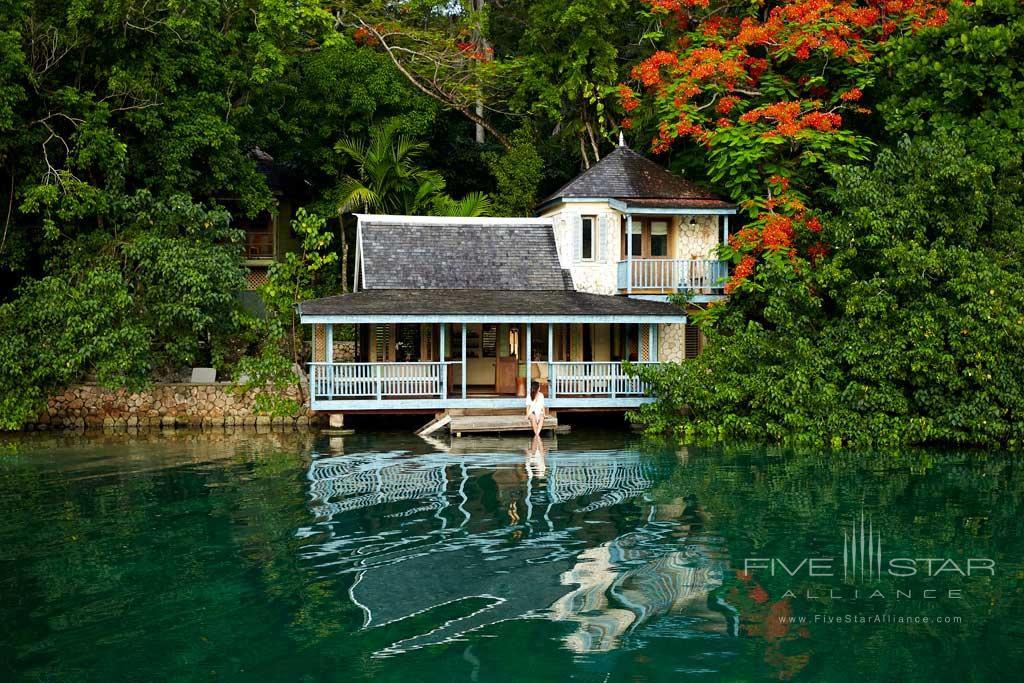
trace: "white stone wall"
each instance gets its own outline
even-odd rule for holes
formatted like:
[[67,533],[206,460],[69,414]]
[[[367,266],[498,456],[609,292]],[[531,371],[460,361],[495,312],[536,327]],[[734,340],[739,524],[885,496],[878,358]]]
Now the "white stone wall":
[[[611,209],[607,203],[565,203],[543,216],[553,218],[555,239],[562,267],[570,270],[577,291],[610,295],[617,294],[617,264],[620,252],[620,226],[621,214]],[[597,221],[595,229],[595,259],[591,261],[582,261],[577,258],[576,216],[594,216]],[[603,216],[606,223],[603,242],[600,241],[601,234],[600,225]]]
[[[677,221],[675,252],[675,257],[679,259],[688,259],[692,258],[715,259],[715,250],[719,242],[721,231],[718,224],[719,217],[712,215],[701,215],[699,216],[681,216]],[[691,218],[696,222],[695,226],[691,227],[690,222]]]
[[[610,208],[607,202],[580,202],[559,205],[542,216],[553,219],[555,239],[562,267],[571,271],[576,290],[600,294],[618,294],[617,270],[622,252],[622,214]],[[681,212],[678,216],[665,217],[671,221],[670,234],[670,256],[677,259],[714,259],[721,232],[720,217],[713,215],[692,216]],[[599,226],[602,216],[607,221],[603,244],[599,244],[600,228],[595,236],[596,258],[592,261],[582,261],[577,258],[578,245],[575,233],[577,216],[595,216]],[[696,223],[690,227],[691,218]]]
[[684,357],[684,325],[680,323],[678,324],[659,324],[658,329],[658,360],[661,362],[681,362]]

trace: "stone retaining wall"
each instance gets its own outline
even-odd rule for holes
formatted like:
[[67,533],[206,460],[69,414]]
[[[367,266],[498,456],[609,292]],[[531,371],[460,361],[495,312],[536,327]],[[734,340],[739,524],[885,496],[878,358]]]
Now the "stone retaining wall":
[[[52,428],[121,427],[149,427],[250,425],[254,426],[285,425],[305,426],[316,423],[319,416],[305,408],[297,416],[280,418],[256,414],[253,394],[241,395],[230,383],[195,384],[174,383],[170,384],[156,384],[143,391],[133,392],[123,389],[108,389],[95,384],[84,384],[72,386],[49,399],[47,408],[32,427],[39,429]],[[285,391],[287,398],[302,400],[294,386]]]

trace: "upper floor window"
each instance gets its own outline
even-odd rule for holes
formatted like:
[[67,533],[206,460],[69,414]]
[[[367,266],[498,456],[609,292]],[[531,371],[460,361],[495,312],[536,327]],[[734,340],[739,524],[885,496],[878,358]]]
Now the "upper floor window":
[[668,231],[669,225],[668,221],[662,220],[652,220],[650,223],[650,256],[655,257],[663,257],[668,256]]
[[622,223],[622,233],[623,237],[621,258],[625,259],[630,254],[635,258],[665,258],[670,256],[669,236],[670,230],[670,220],[659,218],[647,218],[634,216],[631,221],[627,221],[624,216]]
[[596,218],[593,216],[582,216],[580,223],[581,232],[579,241],[580,247],[580,259],[586,261],[594,260],[596,247],[595,230]]
[[235,226],[243,230],[245,235],[245,259],[272,259],[274,255],[274,223],[272,215],[268,211],[263,211],[253,218],[249,218],[243,215],[235,218]]

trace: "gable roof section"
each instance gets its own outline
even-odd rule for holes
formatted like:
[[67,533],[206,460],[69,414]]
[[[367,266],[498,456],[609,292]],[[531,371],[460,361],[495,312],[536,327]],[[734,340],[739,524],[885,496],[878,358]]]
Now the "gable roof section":
[[566,184],[545,200],[542,205],[566,198],[607,198],[624,200],[630,203],[634,200],[660,201],[660,206],[687,208],[735,208],[734,204],[665,169],[660,165],[627,147],[622,145]]
[[573,290],[572,280],[560,267],[551,221],[541,219],[469,219],[402,216],[360,215],[359,222],[362,265],[360,288],[369,290],[386,289],[409,290],[438,289],[461,290]]

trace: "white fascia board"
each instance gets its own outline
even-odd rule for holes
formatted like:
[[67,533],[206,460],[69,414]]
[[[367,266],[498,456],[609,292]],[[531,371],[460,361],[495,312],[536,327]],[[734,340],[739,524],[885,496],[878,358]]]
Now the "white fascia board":
[[689,215],[736,215],[738,208],[688,208],[684,207],[662,208],[658,208],[639,206],[630,206],[627,201],[617,200],[613,199],[608,201],[611,207],[625,214],[639,215],[644,214]]
[[553,220],[548,218],[486,217],[449,217],[398,215],[366,214],[354,214],[361,223],[397,223],[423,225],[488,225],[503,226],[526,225],[553,225]]
[[[352,292],[358,292],[360,282],[365,288],[365,269],[363,265],[362,250],[362,240],[361,223],[357,214],[356,250],[353,279],[354,279]],[[343,224],[340,229],[344,230]]]
[[734,215],[738,213],[738,208],[688,208],[684,207],[660,208],[637,206],[630,206],[627,201],[603,197],[570,197],[553,200],[538,207],[538,211],[543,211],[558,204],[589,203],[607,203],[609,207],[624,214],[643,215],[659,214],[670,215]]
[[381,323],[569,323],[673,324],[684,323],[688,320],[682,311],[679,315],[648,315],[626,316],[598,315],[500,315],[478,314],[453,315],[423,314],[393,315],[322,315],[304,314],[299,317],[302,324],[358,324]]

